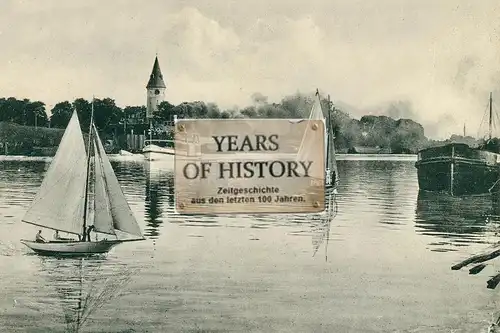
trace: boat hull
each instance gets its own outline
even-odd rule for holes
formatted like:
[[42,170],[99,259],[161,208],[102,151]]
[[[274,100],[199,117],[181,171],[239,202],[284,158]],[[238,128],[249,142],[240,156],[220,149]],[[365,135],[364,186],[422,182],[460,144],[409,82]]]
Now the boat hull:
[[114,241],[104,240],[96,242],[65,241],[54,241],[43,243],[25,240],[21,240],[22,243],[38,254],[53,256],[76,256],[98,254],[103,254],[108,252],[115,246],[121,243],[123,241]]
[[418,182],[420,190],[437,192],[444,192],[454,196],[486,194],[500,177],[499,167],[500,155],[495,153],[472,148],[463,144],[451,144],[446,146],[430,148],[423,150],[418,153],[418,159],[415,165],[417,169],[418,178]]
[[175,155],[175,150],[171,148],[166,148],[154,145],[148,145],[143,148],[143,154],[146,160],[151,161],[160,161],[171,162],[171,163],[173,167]]

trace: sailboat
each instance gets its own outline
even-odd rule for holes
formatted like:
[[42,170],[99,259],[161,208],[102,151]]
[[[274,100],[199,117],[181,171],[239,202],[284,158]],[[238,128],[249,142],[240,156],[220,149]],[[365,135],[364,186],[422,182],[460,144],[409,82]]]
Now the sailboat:
[[[309,121],[314,120],[321,120],[324,125],[324,138],[325,174],[325,188],[327,191],[331,189],[335,192],[337,191],[338,179],[337,164],[336,166],[334,143],[333,126],[331,116],[331,105],[330,96],[328,96],[328,103],[329,107],[326,118],[325,118],[321,104],[319,90],[316,90],[315,99],[309,115]],[[306,156],[314,153],[316,149],[314,141],[309,138],[312,129],[307,128],[303,136],[300,147],[297,154],[297,158],[303,160],[307,159]]]
[[[124,242],[141,240],[145,239],[135,218],[126,200],[98,134],[93,119],[93,103],[89,131],[88,145],[86,149],[76,109],[72,115],[53,160],[49,167],[39,190],[22,220],[22,222],[78,236],[79,240],[70,239],[41,242],[26,240],[20,241],[38,254],[61,256],[100,254],[106,253],[115,246]],[[108,240],[92,241],[87,236],[88,228],[92,225],[95,233],[100,233],[117,238]],[[89,212],[90,203],[93,198],[93,212]],[[93,194],[90,198],[90,191],[93,183]]]
[[[316,214],[312,216],[313,224],[313,256],[316,254],[320,246],[326,239],[325,252],[325,258],[327,261],[327,255],[329,238],[331,222],[337,213],[338,209],[336,198],[339,181],[334,143],[333,122],[331,118],[332,107],[333,103],[330,100],[330,96],[328,96],[328,110],[325,118],[321,104],[320,94],[316,89],[315,99],[309,115],[309,120],[320,120],[324,123],[325,175],[325,211],[320,214]],[[309,154],[314,154],[317,148],[308,143],[313,141],[307,138],[309,130],[309,126],[304,134],[298,154],[300,158],[304,158]]]

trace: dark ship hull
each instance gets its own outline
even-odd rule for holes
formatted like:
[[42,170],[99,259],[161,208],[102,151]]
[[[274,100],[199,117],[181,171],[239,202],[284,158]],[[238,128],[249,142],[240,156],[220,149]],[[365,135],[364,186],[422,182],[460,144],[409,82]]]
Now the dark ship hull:
[[465,144],[454,143],[443,146],[429,148],[418,151],[418,159],[415,165],[418,171],[418,181],[420,190],[439,192],[444,192],[454,196],[487,194],[499,179],[500,175],[499,169],[500,161],[500,154],[488,151],[470,147]]

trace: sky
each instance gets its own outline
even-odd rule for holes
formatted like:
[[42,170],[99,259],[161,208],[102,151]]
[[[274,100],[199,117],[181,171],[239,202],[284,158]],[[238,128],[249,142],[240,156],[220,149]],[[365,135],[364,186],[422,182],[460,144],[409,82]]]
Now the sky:
[[174,104],[198,100],[217,103],[221,108],[244,107],[252,103],[251,95],[257,92],[268,97],[269,102],[278,102],[284,97],[298,92],[311,93],[317,88],[355,118],[368,114],[410,118],[423,124],[427,137],[439,139],[463,133],[464,123],[468,135],[485,135],[484,118],[490,90],[498,100],[493,110],[500,110],[500,1],[428,0],[342,0],[215,0],[205,1],[176,0],[106,0],[65,0],[23,1],[3,0],[0,15],[0,96],[44,101],[49,109],[57,102],[82,97],[113,98],[119,106],[144,105],[146,100],[146,86],[156,53],[167,85],[166,99]]

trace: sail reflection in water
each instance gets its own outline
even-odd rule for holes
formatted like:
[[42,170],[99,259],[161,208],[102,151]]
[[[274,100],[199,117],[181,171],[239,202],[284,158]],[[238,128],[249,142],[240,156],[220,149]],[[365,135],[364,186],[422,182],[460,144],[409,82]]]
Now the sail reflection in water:
[[489,243],[485,235],[490,234],[493,236],[498,220],[496,217],[492,216],[493,208],[491,196],[487,195],[473,196],[453,197],[445,194],[423,191],[419,191],[417,200],[416,217],[416,224],[417,230],[420,234],[436,236],[442,239],[442,242],[430,244],[439,246],[446,245],[446,249],[441,249],[438,251],[457,251],[456,246],[465,246],[470,243]]
[[338,205],[336,199],[336,194],[333,188],[326,189],[326,207],[325,211],[321,214],[317,214],[313,217],[311,222],[312,228],[312,236],[313,252],[313,256],[317,253],[320,247],[326,240],[325,249],[325,259],[327,259],[328,249],[328,244],[330,235],[330,231],[331,223],[333,219],[337,214],[338,209]]
[[130,280],[136,270],[108,259],[102,258],[96,258],[62,259],[46,257],[41,258],[42,270],[42,276],[46,277],[47,283],[56,290],[56,294],[54,298],[60,300],[60,304],[63,309],[67,332],[79,332],[89,317],[98,309],[117,296],[121,289],[123,289]]

